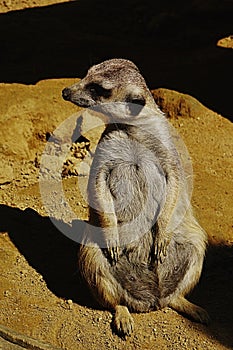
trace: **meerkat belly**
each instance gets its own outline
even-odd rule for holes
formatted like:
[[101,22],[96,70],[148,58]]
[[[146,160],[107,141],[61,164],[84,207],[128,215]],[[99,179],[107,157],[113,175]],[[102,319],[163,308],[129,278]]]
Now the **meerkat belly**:
[[[139,143],[131,140],[126,137],[122,137],[116,138],[114,137],[107,141],[107,147],[103,150],[102,159],[104,158],[106,163],[111,163],[108,176],[106,181],[114,202],[115,211],[120,231],[124,227],[133,232],[134,230],[147,232],[154,224],[160,212],[165,200],[166,182],[164,174],[156,157],[150,150]],[[124,225],[130,225],[130,228]],[[114,150],[118,150],[115,154]],[[111,154],[108,153],[111,149]]]
[[[130,261],[126,256],[123,256],[112,268],[111,272],[116,279],[125,290],[129,297],[127,305],[133,311],[146,312],[150,310],[157,310],[160,306],[159,299],[160,301],[160,293],[158,285],[158,279],[156,270],[155,266],[151,266],[147,264],[143,263],[139,261],[135,262]],[[134,301],[134,303],[130,303],[131,297]],[[121,301],[124,303],[124,300]]]
[[126,162],[122,162],[121,164],[116,165],[110,174],[108,181],[108,185],[113,198],[116,215],[119,223],[124,223],[131,222],[135,218],[139,216],[148,199],[148,185],[147,180],[140,166],[139,165]]

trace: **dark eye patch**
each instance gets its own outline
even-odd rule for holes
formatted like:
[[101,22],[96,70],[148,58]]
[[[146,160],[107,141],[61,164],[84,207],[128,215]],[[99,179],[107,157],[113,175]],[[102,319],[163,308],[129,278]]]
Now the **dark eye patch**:
[[96,83],[91,83],[86,86],[86,87],[90,92],[93,98],[102,97],[108,98],[110,97],[112,92],[111,89],[106,89],[104,88],[100,85]]

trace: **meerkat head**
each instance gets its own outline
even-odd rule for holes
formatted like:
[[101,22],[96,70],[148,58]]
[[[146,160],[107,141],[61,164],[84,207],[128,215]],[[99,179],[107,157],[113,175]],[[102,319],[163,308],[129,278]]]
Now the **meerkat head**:
[[134,63],[128,60],[122,59],[110,59],[92,67],[88,71],[86,76],[78,83],[66,88],[62,92],[63,98],[81,107],[92,107],[100,104],[113,103],[115,102],[128,103],[129,108],[131,115],[137,115],[146,104],[153,99],[143,77]]

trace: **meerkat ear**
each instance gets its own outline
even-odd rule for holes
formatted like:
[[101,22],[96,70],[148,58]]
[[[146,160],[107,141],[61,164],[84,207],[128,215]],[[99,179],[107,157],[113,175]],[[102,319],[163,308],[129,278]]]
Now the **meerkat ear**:
[[132,93],[128,95],[127,94],[126,101],[128,104],[128,109],[131,115],[134,116],[138,115],[141,111],[144,106],[145,106],[146,102],[146,101],[143,95],[141,94],[133,93],[132,95]]

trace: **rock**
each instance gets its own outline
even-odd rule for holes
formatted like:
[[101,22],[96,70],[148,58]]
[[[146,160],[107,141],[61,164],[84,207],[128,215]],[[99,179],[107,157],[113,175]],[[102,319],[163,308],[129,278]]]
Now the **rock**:
[[170,118],[175,118],[179,116],[186,117],[197,118],[199,114],[203,109],[203,105],[199,101],[192,97],[188,95],[180,93],[175,91],[162,88],[157,89],[153,90],[152,94],[155,100],[158,105],[166,115]]
[[1,160],[0,165],[0,185],[6,184],[12,182],[14,178],[14,175],[13,166],[8,163],[7,161],[3,160]]
[[219,40],[218,39],[217,46],[225,48],[229,48],[233,49],[233,35],[230,35],[230,36],[223,38]]
[[61,348],[58,348],[46,343],[39,341],[28,336],[17,332],[2,325],[0,325],[0,348],[7,350],[18,350],[22,349],[53,350],[61,350]]

